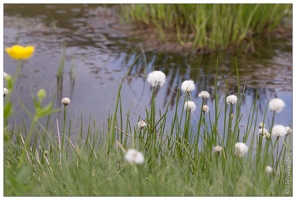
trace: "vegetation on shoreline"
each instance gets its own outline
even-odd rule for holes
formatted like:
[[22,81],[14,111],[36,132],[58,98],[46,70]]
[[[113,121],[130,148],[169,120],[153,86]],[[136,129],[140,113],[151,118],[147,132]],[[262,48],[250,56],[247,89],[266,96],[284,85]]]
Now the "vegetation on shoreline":
[[[133,22],[157,29],[159,34],[159,40],[167,42],[172,39],[178,41],[182,46],[190,45],[193,51],[208,51],[228,49],[238,46],[243,43],[246,49],[252,51],[254,42],[257,36],[262,34],[285,26],[285,21],[291,21],[292,11],[292,4],[129,4],[121,6],[121,12],[127,22]],[[175,33],[172,37],[172,33]]]
[[[281,111],[285,105],[282,100],[272,99],[265,109],[265,113],[271,110],[273,114],[270,120],[265,114],[263,119],[257,119],[258,111],[257,100],[255,99],[249,113],[241,113],[242,98],[245,89],[239,83],[239,75],[237,69],[237,94],[230,94],[226,88],[225,95],[221,95],[217,89],[218,67],[217,62],[216,85],[214,94],[210,94],[206,91],[201,91],[198,99],[192,98],[191,93],[195,88],[194,81],[185,80],[176,92],[178,97],[171,97],[165,109],[160,109],[155,99],[156,92],[161,92],[163,86],[166,82],[166,75],[160,71],[154,71],[147,74],[147,80],[152,87],[150,104],[144,108],[146,116],[140,117],[137,124],[129,120],[130,112],[124,114],[121,102],[121,82],[116,95],[117,99],[113,111],[106,119],[106,128],[98,126],[95,120],[90,120],[87,125],[88,129],[86,133],[82,131],[85,124],[81,123],[81,129],[77,133],[74,139],[71,135],[71,121],[67,120],[67,110],[72,108],[70,99],[66,98],[61,99],[61,109],[65,117],[60,121],[54,119],[53,114],[59,110],[52,109],[52,103],[54,99],[45,106],[43,100],[47,93],[41,89],[33,99],[35,110],[34,115],[27,110],[28,116],[32,122],[30,128],[23,124],[14,124],[9,120],[13,113],[13,103],[10,99],[11,94],[17,95],[14,91],[14,86],[24,59],[28,59],[33,54],[25,48],[18,47],[6,52],[18,62],[16,72],[12,77],[6,74],[5,83],[8,92],[4,96],[4,196],[11,196],[292,196],[292,158],[290,149],[291,145],[291,130],[283,126],[276,126],[276,113]],[[167,111],[172,100],[176,102],[172,121],[167,120]],[[206,104],[206,98],[214,97],[215,109],[210,111]],[[239,127],[242,114],[248,115],[247,125],[244,130]],[[223,133],[219,132],[218,128],[219,118],[223,119]],[[39,123],[40,117],[48,117],[45,125]],[[63,62],[61,57],[61,64],[57,75],[62,76]],[[22,97],[17,97],[20,102]]]

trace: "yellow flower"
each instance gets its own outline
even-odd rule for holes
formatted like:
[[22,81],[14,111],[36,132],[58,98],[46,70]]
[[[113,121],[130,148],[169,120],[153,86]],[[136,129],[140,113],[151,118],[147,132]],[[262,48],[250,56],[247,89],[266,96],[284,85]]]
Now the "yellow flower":
[[24,47],[19,45],[14,45],[11,47],[6,47],[5,50],[11,58],[18,60],[23,60],[27,59],[31,57],[35,49],[34,46],[28,46]]

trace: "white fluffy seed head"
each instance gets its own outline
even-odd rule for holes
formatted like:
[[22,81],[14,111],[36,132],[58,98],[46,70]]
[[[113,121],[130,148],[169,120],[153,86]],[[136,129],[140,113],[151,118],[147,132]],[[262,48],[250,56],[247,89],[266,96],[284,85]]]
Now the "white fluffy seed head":
[[259,129],[264,128],[264,124],[265,123],[261,122],[259,124]]
[[269,106],[269,110],[274,111],[272,112],[277,112],[277,113],[282,111],[282,110],[285,106],[285,104],[283,100],[279,98],[275,98],[271,100],[270,99]]
[[248,150],[248,148],[246,144],[241,142],[239,142],[235,144],[235,155],[240,156],[238,157],[242,157],[247,154]]
[[129,163],[142,164],[144,161],[144,157],[142,153],[137,151],[138,150],[132,149],[130,149],[126,152],[125,157],[126,161],[131,162]]
[[222,147],[218,145],[219,146],[215,146],[214,148],[214,152],[220,152],[224,149]]
[[184,92],[191,92],[195,89],[195,85],[193,81],[191,80],[186,80],[182,83],[181,87],[181,91]]
[[261,129],[263,128],[259,128],[259,135],[263,136],[263,138],[268,139],[266,140],[270,139],[270,134],[265,128]]
[[229,104],[233,104],[237,103],[237,97],[234,95],[229,95],[228,97],[227,95],[226,102]]
[[69,105],[71,101],[70,100],[70,99],[66,97],[62,99],[61,103],[65,105],[63,106],[65,106]]
[[166,77],[164,73],[160,71],[153,71],[148,74],[147,79],[148,83],[153,87],[160,85],[158,86],[162,87],[165,83],[166,81]]
[[273,168],[269,166],[267,166],[265,170],[266,171],[264,172],[269,174],[273,172]]
[[209,107],[207,105],[203,105],[203,112],[209,112]]
[[274,125],[272,129],[272,135],[276,137],[281,137],[286,135],[287,133],[286,127],[282,125]]
[[261,129],[263,128],[259,128],[259,135],[265,136],[264,135],[268,132],[265,128]]
[[263,135],[263,139],[264,138],[267,140],[271,139],[270,138],[270,134],[271,133],[267,132]]
[[286,133],[287,131],[286,135],[292,134],[292,129],[291,128],[287,126],[286,129]]
[[3,79],[5,80],[8,75],[7,73],[3,72]]
[[210,95],[207,91],[203,91],[201,92],[200,92],[198,96],[201,98],[206,99],[207,99],[211,96]]
[[46,150],[43,152],[44,156],[48,156],[48,151]]
[[6,88],[3,88],[3,92],[4,98],[9,92],[10,91]]
[[142,120],[138,122],[138,128],[142,129],[147,126],[147,123],[144,121]]
[[194,102],[192,101],[187,101],[186,103],[185,101],[184,108],[190,112],[194,112],[196,108],[196,106]]

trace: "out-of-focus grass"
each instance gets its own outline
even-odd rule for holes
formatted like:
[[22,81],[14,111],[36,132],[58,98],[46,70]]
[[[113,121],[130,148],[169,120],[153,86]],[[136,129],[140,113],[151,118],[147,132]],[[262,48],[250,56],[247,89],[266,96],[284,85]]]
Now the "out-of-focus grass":
[[275,30],[277,28],[282,26],[284,19],[291,19],[292,8],[292,4],[123,4],[120,11],[127,21],[139,23],[156,28],[159,32],[159,39],[166,42],[166,35],[175,32],[176,38],[182,45],[186,43],[192,43],[192,49],[200,49],[215,50],[226,49],[230,47],[237,46],[246,40],[248,45],[254,41],[256,35]]

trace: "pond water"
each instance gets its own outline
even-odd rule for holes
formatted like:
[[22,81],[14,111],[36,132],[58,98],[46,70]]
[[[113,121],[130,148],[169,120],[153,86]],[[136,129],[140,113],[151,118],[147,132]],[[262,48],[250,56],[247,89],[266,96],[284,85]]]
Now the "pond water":
[[[96,5],[79,4],[67,5],[49,5],[45,4],[35,5],[23,5],[5,4],[4,9],[4,47],[16,44],[35,46],[36,50],[32,58],[25,61],[17,86],[17,93],[30,112],[35,113],[31,97],[41,88],[46,90],[47,96],[44,102],[49,102],[58,89],[58,97],[54,107],[61,107],[60,99],[68,96],[71,100],[71,104],[68,108],[68,119],[73,119],[73,136],[79,129],[81,116],[85,124],[90,123],[90,116],[100,125],[106,123],[108,115],[114,111],[118,87],[123,78],[122,95],[123,115],[130,110],[130,121],[136,125],[139,116],[145,118],[145,112],[143,108],[150,105],[151,87],[145,80],[145,76],[154,69],[163,71],[167,77],[167,81],[164,87],[159,89],[156,96],[156,106],[163,110],[171,94],[179,88],[184,80],[191,79],[195,81],[197,89],[191,94],[198,103],[202,101],[198,98],[199,91],[206,90],[213,95],[216,65],[218,59],[219,73],[219,92],[221,97],[225,97],[226,79],[229,85],[230,94],[236,94],[237,82],[235,66],[235,58],[239,69],[241,85],[246,84],[245,94],[243,98],[241,127],[246,125],[248,114],[257,92],[259,96],[259,108],[258,123],[262,121],[265,107],[268,100],[277,97],[283,99],[286,104],[284,110],[276,115],[275,123],[292,127],[292,37],[286,38],[278,36],[263,38],[255,42],[255,54],[220,52],[206,55],[179,53],[172,51],[164,51],[156,45],[152,46],[147,45],[149,38],[153,44],[158,39],[144,36],[142,40],[133,26],[123,24],[115,10]],[[12,96],[15,108],[15,114],[11,121],[20,124],[23,120],[29,124],[29,120],[26,113],[18,103],[16,97]],[[64,70],[61,88],[57,88],[57,73],[63,50],[65,50]],[[9,74],[13,74],[17,63],[4,53],[4,71]],[[205,103],[213,110],[215,105],[212,98]],[[53,118],[61,119],[62,113],[56,113]],[[170,107],[169,117],[174,109],[174,100]],[[129,74],[128,69],[133,64]],[[223,101],[219,104],[223,107]],[[267,112],[269,118],[271,113]],[[139,59],[135,60],[139,54]]]

